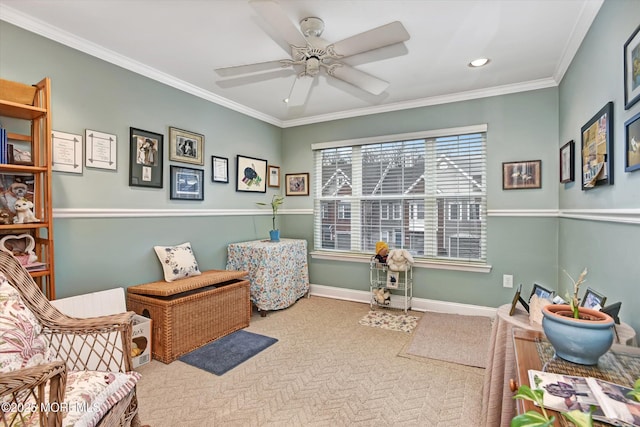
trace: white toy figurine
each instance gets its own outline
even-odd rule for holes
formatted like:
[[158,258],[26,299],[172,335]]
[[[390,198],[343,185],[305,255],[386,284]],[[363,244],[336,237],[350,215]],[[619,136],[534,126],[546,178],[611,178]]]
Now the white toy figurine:
[[34,214],[31,209],[34,207],[34,204],[30,201],[24,198],[16,200],[15,205],[14,204],[16,214],[13,220],[14,224],[40,222],[40,219],[36,218]]

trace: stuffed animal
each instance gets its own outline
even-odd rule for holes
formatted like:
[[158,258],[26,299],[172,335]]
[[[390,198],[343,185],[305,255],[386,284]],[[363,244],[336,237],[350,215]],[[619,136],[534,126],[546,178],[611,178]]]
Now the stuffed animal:
[[13,220],[14,224],[40,222],[39,218],[36,218],[34,214],[31,210],[34,206],[32,202],[26,199],[23,198],[16,200],[15,205],[14,204],[16,214]]
[[386,242],[380,241],[379,240],[376,244],[376,253],[375,258],[376,262],[381,263],[386,263],[387,258],[388,254],[389,248]]
[[377,288],[372,291],[375,299],[378,304],[384,305],[388,305],[390,302],[391,295],[389,291],[385,288]]
[[414,259],[407,249],[391,249],[387,257],[387,264],[390,270],[395,271],[408,271],[410,267],[414,264]]

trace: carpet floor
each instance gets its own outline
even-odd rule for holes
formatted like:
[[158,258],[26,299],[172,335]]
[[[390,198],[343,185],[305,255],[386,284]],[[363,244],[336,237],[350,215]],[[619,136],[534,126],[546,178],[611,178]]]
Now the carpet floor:
[[487,317],[462,315],[431,312],[426,312],[419,321],[409,344],[402,352],[407,355],[439,360],[475,367],[485,368],[487,355],[491,332],[491,319]]
[[[480,418],[484,370],[435,360],[425,363],[397,356],[399,352],[411,340],[411,334],[360,325],[359,320],[370,311],[368,304],[313,297],[300,300],[287,309],[271,312],[265,317],[253,313],[248,331],[276,338],[278,342],[221,376],[212,375],[178,360],[166,365],[155,360],[137,369],[143,376],[137,388],[141,421],[154,427],[237,426],[430,426],[438,427],[469,426]],[[409,312],[418,318],[423,313]]]

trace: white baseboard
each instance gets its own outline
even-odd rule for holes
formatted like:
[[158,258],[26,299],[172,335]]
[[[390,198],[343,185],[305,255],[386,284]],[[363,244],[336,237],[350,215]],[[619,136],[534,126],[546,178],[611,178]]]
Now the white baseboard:
[[[414,311],[430,311],[453,314],[470,315],[490,317],[495,317],[497,309],[496,308],[449,302],[425,299],[413,297],[411,306]],[[322,285],[315,285],[311,284],[310,294],[314,296],[323,297],[370,304],[370,293],[367,291],[356,290]]]

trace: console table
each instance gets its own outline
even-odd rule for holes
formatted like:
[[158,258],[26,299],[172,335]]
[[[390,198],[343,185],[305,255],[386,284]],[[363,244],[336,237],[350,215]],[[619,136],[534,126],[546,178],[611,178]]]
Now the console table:
[[[481,417],[481,425],[509,427],[511,419],[516,415],[516,404],[513,398],[513,393],[510,389],[510,380],[516,379],[516,363],[514,351],[513,334],[514,329],[521,329],[542,332],[541,325],[530,325],[529,316],[525,310],[517,306],[513,316],[508,316],[512,304],[506,304],[498,308],[492,329],[489,346],[483,389]],[[615,326],[620,341],[614,341],[614,343],[628,345],[637,345],[635,330],[625,323]]]
[[228,251],[227,270],[241,270],[249,272],[250,290],[251,301],[261,313],[261,316],[265,316],[267,311],[282,309],[288,307],[309,292],[309,281],[307,257],[307,240],[293,239],[282,239],[278,242],[273,242],[269,240],[258,240],[228,244]]

